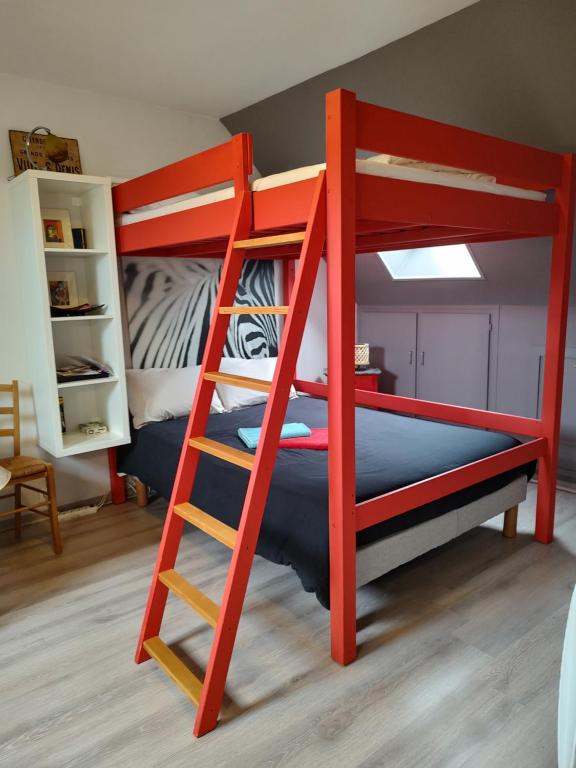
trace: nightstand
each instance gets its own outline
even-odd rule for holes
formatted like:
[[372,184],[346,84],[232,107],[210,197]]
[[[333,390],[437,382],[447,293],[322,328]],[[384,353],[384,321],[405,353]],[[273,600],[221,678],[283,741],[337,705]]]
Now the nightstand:
[[[366,391],[379,392],[378,386],[379,378],[382,372],[379,368],[370,368],[363,371],[355,371],[355,388]],[[324,379],[327,383],[327,371],[325,368],[324,373]]]
[[381,373],[381,370],[377,368],[370,368],[363,371],[356,371],[355,376],[355,388],[366,391],[378,392],[379,377]]

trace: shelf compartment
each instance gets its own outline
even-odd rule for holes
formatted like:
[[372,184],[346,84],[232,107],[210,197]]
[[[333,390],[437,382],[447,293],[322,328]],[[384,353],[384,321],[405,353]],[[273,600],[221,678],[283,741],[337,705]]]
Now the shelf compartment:
[[53,272],[74,272],[77,289],[77,298],[78,304],[87,303],[94,305],[105,304],[105,313],[111,314],[115,305],[115,299],[113,287],[117,271],[116,263],[105,253],[95,253],[89,258],[80,258],[63,249],[53,252],[50,256],[45,258],[47,276]]
[[79,431],[66,432],[62,437],[62,449],[57,451],[55,455],[60,457],[99,450],[104,450],[113,447],[121,445],[126,443],[126,437],[115,432],[108,432],[104,434],[95,436],[89,436]]
[[94,315],[91,320],[82,321],[78,318],[72,318],[73,322],[68,318],[63,322],[59,319],[51,323],[53,345],[57,366],[69,365],[71,359],[85,356],[97,361],[113,371],[114,375],[123,370],[123,356],[116,343],[116,322],[111,319],[105,322],[96,320]]
[[[77,452],[86,452],[126,442],[126,435],[124,431],[126,413],[123,409],[125,394],[123,383],[117,375],[103,379],[94,379],[84,382],[68,382],[57,387],[57,396],[62,398],[66,431],[59,434],[55,447],[58,452],[63,451],[62,455],[68,455]],[[79,424],[91,421],[102,421],[108,428],[108,432],[97,436],[85,436],[79,429]]]

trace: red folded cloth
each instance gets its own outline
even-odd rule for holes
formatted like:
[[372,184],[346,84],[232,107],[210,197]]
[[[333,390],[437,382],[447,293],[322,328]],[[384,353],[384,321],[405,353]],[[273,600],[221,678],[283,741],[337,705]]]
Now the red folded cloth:
[[311,428],[311,435],[307,437],[289,438],[279,440],[279,448],[297,449],[328,450],[328,428]]

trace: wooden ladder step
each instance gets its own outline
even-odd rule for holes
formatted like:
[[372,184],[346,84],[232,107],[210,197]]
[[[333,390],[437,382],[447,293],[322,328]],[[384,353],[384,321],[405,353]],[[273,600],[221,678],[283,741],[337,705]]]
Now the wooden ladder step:
[[168,646],[157,636],[144,641],[143,645],[148,654],[155,659],[158,664],[163,670],[194,703],[198,706],[202,691],[203,684]]
[[191,504],[186,502],[175,505],[174,512],[187,521],[205,533],[231,549],[234,549],[236,542],[237,534],[236,530]]
[[277,235],[267,236],[236,241],[234,243],[234,248],[246,250],[294,244],[299,243],[303,243],[306,235],[305,231],[298,231],[300,232],[285,233]]
[[221,372],[208,372],[203,376],[207,380],[238,387],[251,389],[257,391],[269,393],[271,389],[272,383],[264,380]]
[[209,624],[215,628],[217,623],[219,611],[219,606],[198,589],[190,583],[174,569],[164,571],[160,572],[158,578],[168,589],[184,601],[200,616]]
[[270,306],[234,306],[228,307],[224,306],[219,308],[219,314],[225,315],[248,314],[254,315],[265,314],[271,314],[286,315],[290,307],[286,306],[276,306],[272,305]]
[[244,451],[229,446],[220,442],[204,437],[195,437],[188,440],[190,446],[221,459],[237,465],[249,470],[251,470],[255,460],[255,456]]

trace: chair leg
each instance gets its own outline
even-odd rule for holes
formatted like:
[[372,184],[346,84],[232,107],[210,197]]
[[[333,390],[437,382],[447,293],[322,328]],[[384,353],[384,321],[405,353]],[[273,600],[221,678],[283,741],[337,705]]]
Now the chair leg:
[[508,538],[512,538],[516,537],[517,533],[518,506],[517,505],[505,511],[504,519],[503,532],[503,536]]
[[53,468],[51,464],[47,464],[46,469],[46,478],[50,516],[50,521],[53,547],[55,554],[61,554],[63,549],[59,524],[59,516],[56,498],[56,493]]
[[[18,512],[14,514],[14,524],[15,538],[20,540],[22,533],[22,513]],[[15,507],[19,509],[22,505],[21,498],[21,489],[19,485],[14,485],[14,493]]]

